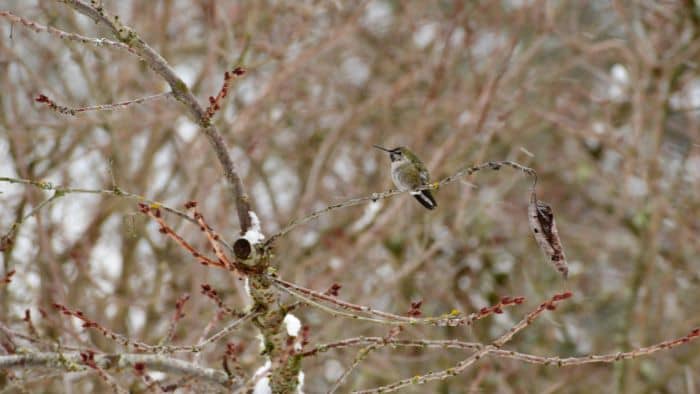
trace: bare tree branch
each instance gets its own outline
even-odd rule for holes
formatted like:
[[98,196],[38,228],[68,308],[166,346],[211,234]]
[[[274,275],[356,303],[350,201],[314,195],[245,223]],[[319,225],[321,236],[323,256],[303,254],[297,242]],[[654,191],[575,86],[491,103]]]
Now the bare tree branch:
[[241,227],[241,234],[245,233],[251,226],[250,211],[250,202],[222,136],[215,125],[211,123],[205,111],[198,102],[183,80],[179,77],[163,57],[143,40],[139,36],[134,30],[120,22],[118,18],[110,16],[100,7],[99,9],[81,0],[57,0],[65,3],[78,12],[107,27],[116,39],[125,44],[147,63],[150,68],[166,80],[170,87],[175,98],[185,105],[194,119],[199,123],[208,139],[221,165],[226,179],[231,185]]
[[[124,191],[117,187],[111,190],[107,189],[87,189],[56,185],[50,182],[8,177],[0,177],[0,182],[5,182],[13,184],[21,184],[33,186],[45,190],[54,191],[54,195],[49,198],[33,209],[22,221],[36,214],[37,211],[53,202],[57,199],[70,194],[94,194],[120,198],[124,198],[148,204],[148,206],[161,209],[196,225],[200,225],[198,221],[185,212],[168,206],[162,203],[131,192]],[[17,227],[20,223],[15,223],[9,233],[1,238],[5,241],[13,237]],[[216,241],[225,246],[229,251],[233,252],[233,248],[223,239],[219,239]]]
[[[410,193],[411,191],[391,190],[379,193],[373,193],[368,196],[354,198],[335,204],[329,206],[314,212],[307,216],[300,219],[294,220],[281,230],[270,236],[266,243],[271,244],[277,239],[287,234],[298,226],[305,224],[333,210],[343,208],[350,207],[370,202],[374,202],[401,194]],[[426,186],[416,189],[416,191],[425,190],[436,190],[443,186],[457,181],[464,177],[485,169],[498,170],[504,166],[508,166],[521,171],[530,176],[534,177],[533,188],[537,180],[536,172],[532,169],[512,161],[492,161],[461,169],[452,175]]]
[[[189,362],[162,355],[119,353],[121,354],[95,354],[94,359],[99,367],[106,370],[129,367],[134,367],[139,364],[143,364],[149,369],[182,375],[191,376],[227,387],[231,387],[241,377],[229,377],[223,370],[202,367]],[[19,355],[0,355],[0,369],[41,367],[69,371],[74,371],[86,368],[82,363],[82,357],[80,352],[67,352],[63,353],[53,352],[42,352]]]
[[82,107],[72,108],[56,104],[53,100],[42,94],[35,99],[36,102],[44,103],[53,110],[59,113],[74,116],[80,113],[94,111],[111,111],[124,110],[129,106],[172,96],[172,92],[166,92],[121,102],[110,104],[105,104]]

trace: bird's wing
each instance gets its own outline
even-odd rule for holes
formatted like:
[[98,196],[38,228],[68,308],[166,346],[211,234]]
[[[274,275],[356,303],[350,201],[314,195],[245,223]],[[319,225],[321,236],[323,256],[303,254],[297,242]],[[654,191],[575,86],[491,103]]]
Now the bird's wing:
[[415,160],[415,165],[418,170],[420,175],[420,179],[422,184],[426,184],[430,183],[430,178],[429,173],[426,167],[422,161],[416,157]]
[[420,169],[420,179],[422,184],[426,184],[430,183],[429,174],[427,171],[427,170],[422,169],[421,171]]

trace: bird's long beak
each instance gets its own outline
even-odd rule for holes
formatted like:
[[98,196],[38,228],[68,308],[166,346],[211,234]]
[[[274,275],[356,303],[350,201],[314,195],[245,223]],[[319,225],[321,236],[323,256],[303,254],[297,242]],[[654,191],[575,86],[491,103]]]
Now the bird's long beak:
[[393,151],[388,149],[387,149],[378,145],[372,145],[376,148],[384,151],[387,152],[391,153]]

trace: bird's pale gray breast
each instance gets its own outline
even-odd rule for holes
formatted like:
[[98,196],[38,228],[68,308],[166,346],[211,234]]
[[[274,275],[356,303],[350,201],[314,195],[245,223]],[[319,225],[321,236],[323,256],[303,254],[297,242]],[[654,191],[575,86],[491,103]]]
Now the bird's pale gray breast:
[[401,190],[411,190],[419,187],[422,185],[419,171],[409,162],[399,163],[395,168],[392,169],[392,179],[395,185]]

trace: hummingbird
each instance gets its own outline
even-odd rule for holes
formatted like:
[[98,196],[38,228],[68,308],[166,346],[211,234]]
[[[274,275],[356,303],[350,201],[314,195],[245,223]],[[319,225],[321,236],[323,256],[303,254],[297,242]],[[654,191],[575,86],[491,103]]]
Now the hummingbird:
[[411,191],[411,193],[418,202],[426,208],[431,210],[436,208],[437,204],[430,190],[415,190],[430,183],[430,177],[427,169],[421,160],[415,154],[405,147],[399,147],[392,149],[387,149],[377,145],[372,145],[376,148],[389,153],[391,162],[391,173],[393,182],[398,189],[402,191]]

